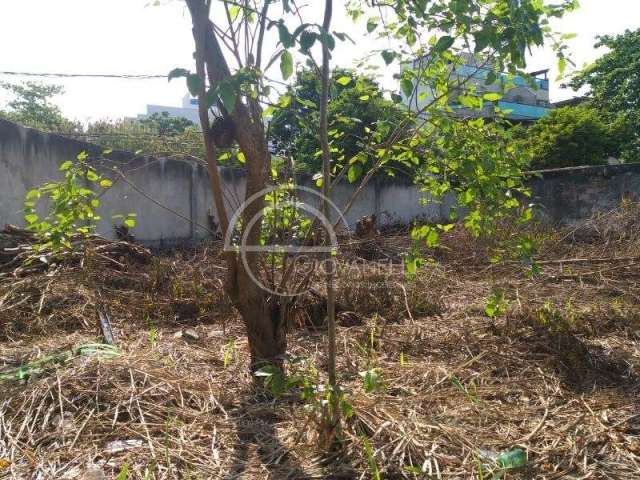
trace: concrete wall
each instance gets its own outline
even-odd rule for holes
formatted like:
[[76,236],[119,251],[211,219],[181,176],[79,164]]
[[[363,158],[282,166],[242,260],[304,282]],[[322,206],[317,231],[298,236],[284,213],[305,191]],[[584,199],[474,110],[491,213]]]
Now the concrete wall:
[[537,175],[531,176],[529,182],[533,195],[533,200],[538,206],[538,213],[544,220],[554,223],[574,223],[590,216],[597,211],[604,211],[612,209],[618,206],[623,198],[640,201],[640,163],[631,164],[573,167],[540,171]]
[[[103,195],[98,232],[109,237],[114,236],[113,225],[119,222],[111,217],[117,214],[137,213],[138,219],[134,234],[138,240],[151,245],[168,245],[205,237],[215,216],[212,206],[212,197],[206,168],[199,163],[167,159],[135,158],[126,152],[113,152],[108,159],[92,160],[97,168],[114,180],[114,186]],[[61,178],[58,168],[63,161],[74,158],[80,151],[86,151],[94,158],[101,157],[101,147],[55,135],[50,135],[0,120],[0,226],[8,223],[23,225],[23,201],[27,191],[44,182]],[[532,177],[530,181],[536,201],[544,218],[554,222],[572,222],[589,216],[593,211],[615,207],[625,195],[634,197],[640,195],[640,165],[625,165],[563,169],[542,172],[542,178]],[[434,222],[443,222],[453,202],[450,197],[441,203],[430,202],[418,188],[407,180],[380,178],[373,181],[365,188],[352,208],[345,216],[348,225],[352,228],[360,217],[375,212],[382,223],[407,223],[417,218]],[[222,169],[225,199],[229,212],[237,209],[244,197],[245,179],[241,170]],[[353,193],[353,186],[345,182],[336,186],[332,195],[333,201],[341,212]],[[319,200],[307,192],[301,199],[317,207]],[[313,189],[314,181],[304,177],[299,183]],[[122,172],[126,181],[114,173],[114,168]]]

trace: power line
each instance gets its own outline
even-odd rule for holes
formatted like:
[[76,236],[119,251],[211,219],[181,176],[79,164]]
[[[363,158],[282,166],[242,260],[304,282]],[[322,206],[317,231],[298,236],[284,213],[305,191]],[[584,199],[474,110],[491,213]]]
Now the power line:
[[36,77],[57,78],[107,78],[114,79],[137,80],[165,79],[169,78],[167,74],[162,75],[142,74],[90,74],[68,73],[44,73],[28,72],[6,71],[0,71],[0,75],[2,75]]

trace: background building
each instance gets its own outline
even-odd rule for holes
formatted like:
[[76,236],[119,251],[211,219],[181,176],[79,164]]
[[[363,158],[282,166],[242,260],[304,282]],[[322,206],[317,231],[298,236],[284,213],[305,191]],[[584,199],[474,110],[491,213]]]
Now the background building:
[[167,112],[171,117],[188,119],[199,126],[198,100],[192,97],[187,93],[183,98],[181,107],[148,104],[146,110],[146,114],[139,115],[138,118],[144,118],[155,113]]
[[[502,93],[502,98],[494,102],[485,100],[482,109],[470,109],[456,102],[457,95],[453,94],[450,105],[454,110],[456,115],[465,118],[483,117],[490,118],[496,116],[496,107],[500,109],[508,119],[524,122],[536,121],[546,115],[551,108],[549,97],[549,90],[548,69],[529,73],[532,78],[526,78],[502,73],[498,75],[498,81],[489,85],[485,84],[487,77],[493,70],[487,62],[476,59],[473,55],[462,54],[463,63],[453,69],[451,81],[469,79],[465,87],[473,85],[479,95],[491,92]],[[426,105],[433,99],[433,95],[427,86],[418,85],[417,92],[409,99],[403,93],[403,100],[413,111],[418,111]],[[428,62],[428,56],[414,61],[411,68],[419,71],[422,62]],[[503,91],[502,82],[512,85]],[[464,87],[460,87],[461,94]]]

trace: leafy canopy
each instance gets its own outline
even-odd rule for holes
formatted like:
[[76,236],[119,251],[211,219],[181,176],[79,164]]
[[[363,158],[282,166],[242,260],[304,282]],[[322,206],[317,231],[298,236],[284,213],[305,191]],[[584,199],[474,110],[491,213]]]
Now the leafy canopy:
[[28,127],[50,130],[74,130],[79,128],[78,124],[67,119],[63,116],[58,106],[52,103],[52,98],[63,93],[65,89],[59,85],[53,85],[36,82],[27,82],[20,84],[6,83],[0,83],[0,87],[7,90],[13,97],[7,104],[9,111],[0,111],[0,116],[9,120]]
[[[373,79],[346,69],[335,69],[332,75],[328,110],[330,145],[334,152],[334,167],[337,172],[342,165],[357,157],[360,164],[366,169],[371,168],[374,162],[372,155],[363,153],[371,141],[371,136],[375,132],[384,139],[405,116],[406,112],[393,102],[385,98],[379,84]],[[317,126],[319,122],[318,104],[320,95],[320,79],[315,69],[309,68],[297,72],[296,81],[280,99],[280,103],[287,102],[287,107],[277,110],[270,121],[269,135],[273,145],[281,154],[295,159],[297,171],[311,173],[319,172],[321,167],[320,148]]]
[[624,117],[633,133],[623,144],[624,157],[637,161],[640,154],[640,140],[638,132],[640,132],[640,29],[632,31],[628,30],[623,34],[616,36],[600,36],[594,48],[604,47],[610,50],[591,65],[573,77],[569,85],[576,90],[585,86],[589,88],[589,93],[593,100],[594,105],[603,111],[615,115],[620,115]]
[[629,126],[624,117],[620,115],[614,116],[591,105],[586,104],[578,106],[558,108],[551,111],[549,115],[538,121],[525,132],[525,138],[521,145],[531,150],[532,162],[531,167],[536,169],[555,168],[584,165],[596,165],[606,163],[608,157],[620,158],[624,152],[624,146],[632,135]]

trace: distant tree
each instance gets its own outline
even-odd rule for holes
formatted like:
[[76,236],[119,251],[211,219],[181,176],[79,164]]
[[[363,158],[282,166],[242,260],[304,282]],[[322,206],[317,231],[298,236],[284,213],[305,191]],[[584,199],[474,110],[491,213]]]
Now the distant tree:
[[556,168],[583,165],[594,165],[606,163],[608,157],[620,157],[624,145],[631,134],[629,126],[624,117],[617,115],[610,115],[591,105],[586,104],[577,106],[559,108],[554,110],[548,115],[524,132],[524,144],[531,149],[532,159],[532,168],[542,169],[547,168]]
[[64,117],[59,107],[51,102],[52,97],[63,94],[65,89],[59,85],[52,85],[35,82],[26,82],[21,84],[5,83],[0,83],[0,87],[9,91],[13,97],[7,104],[9,110],[0,110],[1,117],[28,127],[50,130],[75,130],[79,128],[79,124]]
[[140,120],[140,124],[145,127],[148,127],[155,131],[160,135],[183,134],[187,128],[192,128],[196,126],[193,121],[180,117],[171,117],[168,112],[164,111],[160,113],[154,113]]
[[[384,97],[384,93],[378,84],[371,78],[346,69],[335,69],[332,74],[330,86],[331,101],[328,108],[329,134],[337,164],[343,164],[364,151],[372,132],[376,131],[381,134],[383,139],[390,134],[405,116],[402,108]],[[317,132],[319,119],[320,77],[315,69],[306,69],[298,72],[294,83],[279,103],[289,105],[276,111],[270,123],[269,136],[274,147],[286,155],[294,158],[297,171],[315,173],[320,171],[321,162],[319,137]],[[365,170],[372,166],[372,159],[368,158],[364,166]]]
[[602,111],[623,116],[634,133],[627,138],[623,147],[623,155],[628,159],[640,160],[640,40],[640,29],[632,31],[628,30],[623,34],[616,36],[599,36],[595,48],[606,47],[609,51],[600,57],[596,61],[574,76],[569,85],[576,90],[585,86],[589,87],[589,94],[593,99],[593,104]]

